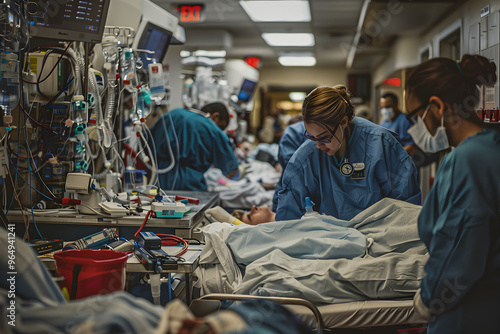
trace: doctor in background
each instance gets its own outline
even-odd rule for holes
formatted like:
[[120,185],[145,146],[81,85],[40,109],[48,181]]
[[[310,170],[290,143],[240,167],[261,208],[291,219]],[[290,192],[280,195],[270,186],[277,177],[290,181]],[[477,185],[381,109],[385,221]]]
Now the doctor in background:
[[231,178],[239,172],[238,167],[239,162],[234,154],[228,136],[222,131],[227,127],[229,120],[229,114],[226,106],[218,101],[204,106],[200,110],[177,108],[163,115],[153,126],[151,130],[156,149],[158,165],[160,170],[168,167],[172,162],[170,149],[174,151],[175,166],[168,172],[159,174],[160,187],[169,190],[187,190],[204,191],[207,187],[204,174],[212,165],[220,169],[225,177]]

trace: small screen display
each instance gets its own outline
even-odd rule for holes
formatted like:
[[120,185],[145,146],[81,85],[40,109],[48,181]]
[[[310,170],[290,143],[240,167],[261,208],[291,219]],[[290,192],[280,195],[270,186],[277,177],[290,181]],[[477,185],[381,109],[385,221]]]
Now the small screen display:
[[238,98],[240,101],[247,102],[249,101],[256,87],[257,83],[249,80],[245,79],[241,87],[239,94],[238,93]]
[[30,3],[30,8],[31,14],[29,18],[30,29],[32,36],[66,40],[82,41],[91,42],[101,42],[110,0],[35,0]]
[[155,51],[155,57],[158,62],[161,62],[165,55],[168,49],[168,47],[171,41],[172,33],[150,22],[148,22],[144,30],[138,43],[138,48],[153,51]]

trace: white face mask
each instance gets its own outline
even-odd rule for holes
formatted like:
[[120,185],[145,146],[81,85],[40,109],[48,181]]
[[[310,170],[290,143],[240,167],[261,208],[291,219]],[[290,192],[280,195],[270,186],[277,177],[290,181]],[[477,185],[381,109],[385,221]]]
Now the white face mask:
[[444,118],[442,118],[441,126],[437,130],[435,135],[433,137],[427,128],[423,120],[426,116],[429,110],[430,104],[429,104],[426,109],[422,117],[417,117],[417,123],[410,128],[406,131],[411,135],[417,146],[425,152],[428,153],[435,153],[443,150],[448,148],[449,144],[444,125]]
[[384,121],[390,121],[394,115],[394,110],[391,106],[391,108],[381,108],[381,112],[382,118]]

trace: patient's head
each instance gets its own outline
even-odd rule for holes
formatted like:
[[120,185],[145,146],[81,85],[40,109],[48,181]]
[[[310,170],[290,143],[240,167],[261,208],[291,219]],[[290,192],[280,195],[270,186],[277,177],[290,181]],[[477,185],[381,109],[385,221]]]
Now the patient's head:
[[230,214],[245,223],[251,225],[257,225],[263,223],[271,222],[275,221],[275,213],[271,211],[270,207],[262,206],[258,206],[260,207],[254,205],[250,211],[246,212],[242,210],[235,210]]

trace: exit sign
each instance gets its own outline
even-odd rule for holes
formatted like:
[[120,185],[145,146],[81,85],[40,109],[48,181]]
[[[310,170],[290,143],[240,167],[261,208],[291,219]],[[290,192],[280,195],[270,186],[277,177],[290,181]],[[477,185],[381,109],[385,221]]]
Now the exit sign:
[[205,14],[204,5],[200,4],[191,4],[189,5],[179,5],[176,9],[178,13],[179,17],[179,21],[185,23],[194,23],[203,22],[205,19]]

